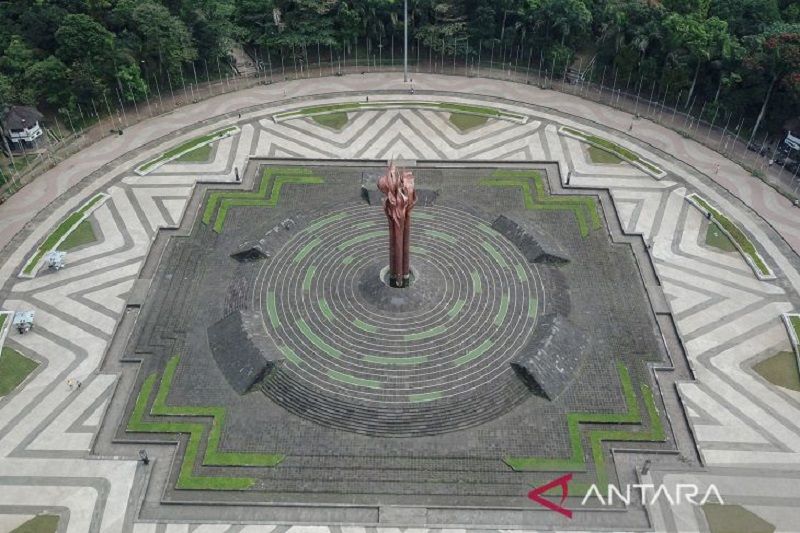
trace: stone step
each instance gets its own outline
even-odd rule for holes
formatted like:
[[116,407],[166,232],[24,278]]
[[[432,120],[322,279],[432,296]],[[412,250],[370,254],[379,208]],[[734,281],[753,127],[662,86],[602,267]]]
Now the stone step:
[[439,468],[425,469],[391,469],[388,463],[385,468],[348,468],[343,465],[337,468],[332,460],[330,468],[297,468],[282,463],[280,468],[266,469],[259,477],[272,480],[294,481],[304,483],[310,480],[349,482],[362,482],[366,481],[383,482],[399,482],[426,485],[439,482],[481,484],[496,487],[517,487],[532,476],[514,472],[498,458],[496,462],[499,468],[504,468],[504,471],[487,472],[483,471],[472,472],[468,470],[444,470]]
[[276,403],[297,415],[310,419],[324,426],[375,436],[413,436],[430,435],[467,428],[492,419],[504,413],[525,399],[529,393],[522,383],[513,382],[515,386],[507,387],[484,387],[476,391],[470,401],[470,408],[466,410],[458,398],[451,401],[438,401],[429,405],[419,404],[410,404],[396,408],[383,405],[369,405],[353,400],[349,400],[318,390],[305,383],[300,383],[287,371],[278,367],[262,385],[262,391]]
[[421,483],[397,481],[379,481],[366,479],[342,481],[338,480],[306,479],[299,482],[292,480],[281,480],[265,479],[253,488],[283,493],[292,492],[301,492],[305,494],[387,495],[395,496],[399,495],[422,496],[474,496],[484,498],[518,498],[523,499],[531,487],[528,483],[503,485],[450,481],[439,481],[427,483]]

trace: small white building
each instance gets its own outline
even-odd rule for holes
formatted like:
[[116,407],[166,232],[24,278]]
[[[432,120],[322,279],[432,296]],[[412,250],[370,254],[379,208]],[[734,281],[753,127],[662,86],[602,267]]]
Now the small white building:
[[2,133],[7,139],[12,150],[17,150],[23,148],[35,148],[36,140],[44,134],[40,124],[43,115],[36,108],[29,106],[10,106],[4,110],[0,116],[0,126],[2,126]]

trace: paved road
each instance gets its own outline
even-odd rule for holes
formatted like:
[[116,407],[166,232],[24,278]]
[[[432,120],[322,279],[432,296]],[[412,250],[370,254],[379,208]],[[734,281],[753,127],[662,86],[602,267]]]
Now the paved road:
[[[129,128],[123,136],[110,136],[70,158],[44,174],[0,207],[0,218],[4,223],[0,229],[0,247],[5,246],[11,239],[36,213],[85,177],[104,165],[141,148],[149,142],[201,121],[246,107],[278,102],[290,97],[297,98],[338,91],[365,91],[395,89],[402,85],[397,72],[329,78],[321,78],[291,81],[268,86],[259,86],[236,93],[222,95],[143,122]],[[781,234],[796,252],[800,252],[800,209],[794,208],[787,199],[740,167],[711,150],[668,129],[648,121],[636,122],[630,137],[649,144],[701,171],[736,196],[742,199]],[[632,121],[631,115],[578,97],[525,85],[492,80],[425,74],[417,74],[414,83],[416,90],[441,90],[468,95],[483,95],[503,98],[545,107],[594,121],[606,127],[626,132]],[[719,174],[715,173],[716,163],[720,164]]]

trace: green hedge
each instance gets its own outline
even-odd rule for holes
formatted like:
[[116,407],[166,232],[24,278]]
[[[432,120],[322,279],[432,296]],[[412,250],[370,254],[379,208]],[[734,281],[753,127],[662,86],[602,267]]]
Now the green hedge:
[[[252,486],[256,480],[250,478],[213,476],[195,476],[193,472],[205,429],[203,424],[171,421],[157,422],[143,421],[148,402],[158,376],[155,372],[146,378],[142,386],[127,427],[128,432],[163,433],[189,433],[189,440],[184,454],[176,487],[180,489],[205,490],[244,490]],[[149,415],[156,417],[211,417],[212,421],[202,462],[203,466],[271,467],[278,465],[285,457],[280,454],[265,454],[246,452],[224,452],[219,450],[222,429],[227,411],[223,407],[168,406],[166,402],[180,358],[176,356],[168,361]]]
[[[800,344],[800,316],[794,315],[790,315],[789,320],[794,330],[796,339],[797,339]],[[800,348],[800,345],[797,346]]]
[[76,225],[80,222],[86,212],[103,198],[103,194],[99,193],[92,198],[76,211],[72,213],[57,227],[55,231],[48,236],[31,259],[30,259],[22,271],[26,274],[31,274],[33,270],[44,255],[54,249],[59,240],[65,235],[72,231]]
[[705,210],[710,213],[714,221],[730,235],[734,242],[739,245],[741,251],[749,257],[750,257],[757,269],[764,275],[770,275],[771,271],[763,261],[759,255],[754,245],[739,227],[719,211],[713,207],[705,200],[696,194],[692,194],[690,198]]

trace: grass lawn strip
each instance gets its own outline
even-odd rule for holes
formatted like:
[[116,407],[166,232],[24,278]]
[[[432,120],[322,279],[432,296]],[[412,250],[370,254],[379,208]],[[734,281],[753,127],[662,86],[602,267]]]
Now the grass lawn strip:
[[92,243],[97,240],[93,227],[90,221],[85,219],[76,226],[76,227],[60,244],[57,249],[60,251],[68,251],[84,245]]
[[212,149],[211,143],[205,144],[191,150],[176,158],[175,161],[179,162],[200,163],[209,161]]
[[[202,222],[208,226],[216,214],[212,230],[221,234],[228,211],[232,207],[275,207],[279,201],[282,187],[287,184],[320,184],[324,182],[324,178],[314,175],[310,170],[300,167],[268,167],[263,170],[258,191],[222,191],[212,192],[209,196],[203,213]],[[269,189],[269,197],[266,196]]]
[[[35,361],[29,359],[10,347],[3,347],[0,351],[0,397],[7,395],[18,387],[40,364]],[[0,326],[1,331],[3,326]]]
[[657,178],[661,178],[667,174],[664,170],[644,159],[634,152],[618,144],[598,136],[594,135],[572,128],[563,126],[559,128],[559,133],[576,138],[581,141],[586,142],[598,148],[606,151],[638,167]]
[[322,126],[330,128],[339,131],[346,125],[349,119],[346,112],[335,112],[331,113],[311,116],[312,120]]
[[623,162],[623,159],[608,151],[589,144],[588,149],[588,153],[590,158],[593,163],[604,164],[619,164]]
[[522,123],[527,123],[527,116],[498,109],[493,107],[447,102],[417,101],[376,101],[374,102],[345,102],[312,106],[280,113],[273,115],[273,119],[276,123],[294,118],[308,117],[313,118],[317,116],[335,113],[345,113],[363,110],[386,109],[411,109],[415,108],[428,109],[466,115],[473,115]]
[[234,135],[241,131],[237,126],[233,126],[217,130],[205,135],[191,139],[163,153],[159,156],[137,167],[134,172],[141,176],[147,175],[147,174],[166,163],[179,158],[188,153],[196,149],[226,137]]
[[753,370],[767,381],[775,385],[788,389],[800,392],[800,372],[798,364],[798,358],[793,351],[782,351],[752,366]]
[[756,249],[753,243],[747,235],[734,223],[706,200],[698,195],[693,193],[685,197],[689,202],[706,214],[710,214],[711,218],[719,228],[733,243],[753,270],[757,277],[762,280],[775,279],[775,275],[765,262]]
[[712,223],[708,225],[705,237],[705,244],[718,250],[724,252],[729,252],[738,253],[738,249],[736,247],[727,235],[723,233],[717,224]]
[[58,530],[59,516],[48,514],[42,514],[44,515],[39,515],[27,521],[10,532],[12,533],[54,533]]
[[781,315],[787,330],[794,352],[798,359],[798,364],[800,367],[800,313],[785,313]]
[[49,252],[58,248],[61,243],[76,229],[78,225],[90,215],[92,211],[101,205],[110,196],[104,193],[98,193],[85,203],[77,210],[73,212],[63,221],[59,225],[45,240],[38,248],[36,252],[25,265],[20,275],[22,277],[34,277],[39,264],[44,256]]
[[727,503],[723,505],[709,502],[702,505],[701,508],[706,518],[709,528],[709,533],[772,533],[776,530],[775,526],[740,505]]
[[451,113],[449,117],[449,122],[454,125],[457,129],[463,133],[486,124],[488,117],[481,115],[461,113]]
[[[500,170],[495,172],[488,178],[480,181],[481,186],[517,188],[522,189],[525,208],[532,210],[563,211],[570,211],[575,215],[581,236],[586,238],[591,230],[599,229],[601,224],[595,199],[589,196],[567,195],[552,196],[547,193],[541,173],[531,170]],[[533,181],[534,189],[531,189],[530,181]]]
[[[618,361],[617,368],[627,409],[626,413],[567,413],[567,422],[572,452],[570,458],[558,459],[535,457],[505,457],[504,462],[516,471],[587,471],[583,438],[580,431],[580,424],[643,424],[639,407],[628,370],[622,363]],[[665,435],[651,389],[647,385],[641,384],[641,391],[651,428],[647,431],[587,429],[587,433],[596,473],[596,482],[598,486],[606,486],[608,482],[608,473],[605,467],[605,456],[603,450],[603,441],[634,442],[649,442],[664,441]],[[581,485],[577,493],[588,488],[589,484]]]
[[[176,488],[198,490],[243,490],[249,488],[256,481],[252,478],[212,476],[194,476],[193,470],[199,451],[206,425],[200,423],[178,422],[149,422],[143,420],[149,399],[158,376],[155,372],[145,379],[136,401],[133,412],[128,423],[127,431],[149,433],[186,433],[190,435],[181,465]],[[280,454],[266,454],[247,452],[226,452],[218,450],[227,410],[221,407],[169,406],[166,403],[180,357],[176,356],[168,360],[149,414],[155,417],[167,416],[174,417],[212,417],[212,423],[207,438],[205,452],[201,463],[205,466],[273,467],[279,464],[285,457]]]

